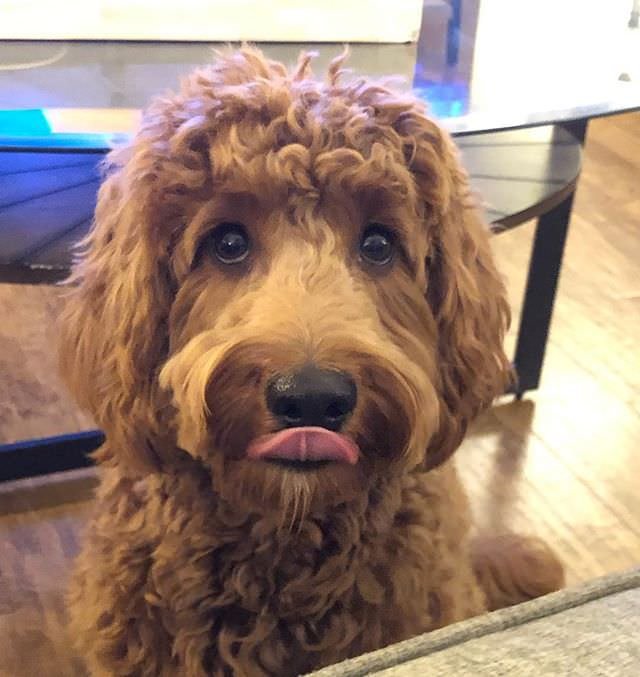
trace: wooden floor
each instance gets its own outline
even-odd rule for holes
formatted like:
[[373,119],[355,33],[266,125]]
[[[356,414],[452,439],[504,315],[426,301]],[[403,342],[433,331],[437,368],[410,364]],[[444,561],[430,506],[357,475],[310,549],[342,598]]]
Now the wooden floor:
[[[554,545],[567,566],[569,584],[640,564],[640,113],[591,122],[583,171],[578,190],[541,389],[521,402],[500,401],[477,425],[459,453],[458,462],[471,493],[478,523],[494,529],[512,528],[541,535]],[[77,534],[89,508],[88,498],[93,481],[91,471],[0,486],[0,675],[76,675],[75,666],[63,664],[64,642],[55,630],[62,613],[60,598],[70,560],[77,547]],[[61,305],[52,287],[0,286],[0,442],[80,430],[92,422],[73,406],[55,374],[52,325]],[[533,223],[494,238],[495,251],[507,279],[516,318],[524,287]],[[43,655],[48,664],[62,667],[42,671]],[[45,611],[34,617],[37,606]],[[29,661],[38,654],[38,665]]]
[[[522,402],[503,400],[481,420],[457,457],[474,499],[477,521],[497,529],[506,527],[535,532],[554,544],[566,565],[570,584],[640,564],[640,272],[640,113],[591,122],[586,147],[586,154],[576,197],[541,387]],[[512,346],[524,286],[533,228],[527,225],[494,238],[494,248],[502,270],[507,276],[512,305],[516,315],[509,342]]]

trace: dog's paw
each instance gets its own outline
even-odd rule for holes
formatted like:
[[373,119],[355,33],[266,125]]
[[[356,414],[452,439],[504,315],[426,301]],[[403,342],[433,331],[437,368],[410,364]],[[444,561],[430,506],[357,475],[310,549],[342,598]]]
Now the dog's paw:
[[501,536],[481,537],[477,538],[472,545],[472,561],[475,574],[487,598],[488,609],[493,610],[517,604],[555,591],[563,587],[565,579],[563,565],[551,548],[542,540],[535,537],[506,534]]

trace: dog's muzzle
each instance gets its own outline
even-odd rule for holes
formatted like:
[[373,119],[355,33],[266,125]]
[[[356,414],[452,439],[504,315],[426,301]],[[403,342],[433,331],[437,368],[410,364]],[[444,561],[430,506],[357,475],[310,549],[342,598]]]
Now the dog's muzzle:
[[310,469],[320,467],[330,462],[340,462],[355,466],[359,457],[359,448],[351,438],[339,432],[355,408],[357,400],[357,388],[352,378],[347,374],[338,370],[320,369],[313,365],[308,365],[296,372],[280,375],[271,380],[266,389],[267,406],[282,429],[272,434],[262,436],[249,444],[246,455],[250,458],[271,461],[293,469]]

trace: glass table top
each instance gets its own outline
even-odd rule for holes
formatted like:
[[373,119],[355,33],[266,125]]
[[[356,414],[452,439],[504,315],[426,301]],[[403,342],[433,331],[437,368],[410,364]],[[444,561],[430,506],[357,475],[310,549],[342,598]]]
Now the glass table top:
[[[449,0],[425,0],[421,31],[416,44],[352,44],[348,67],[356,73],[376,77],[397,76],[427,102],[431,111],[453,134],[460,135],[567,121],[640,109],[640,29],[632,25],[632,0],[562,0]],[[212,43],[0,41],[0,149],[104,149],[128,137],[134,131],[142,107],[154,95],[176,87],[181,76],[212,59]],[[292,64],[301,50],[317,51],[314,70],[320,74],[344,46],[337,44],[264,43],[259,46],[271,57]]]

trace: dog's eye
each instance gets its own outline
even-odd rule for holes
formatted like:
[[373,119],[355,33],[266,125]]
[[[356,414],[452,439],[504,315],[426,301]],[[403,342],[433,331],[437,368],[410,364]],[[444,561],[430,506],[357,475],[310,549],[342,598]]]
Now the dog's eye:
[[235,264],[241,262],[247,257],[250,248],[249,239],[245,229],[241,224],[225,222],[217,226],[213,233],[209,236],[210,250],[215,257],[224,264]]
[[364,231],[360,245],[360,252],[363,259],[370,263],[377,265],[384,265],[390,263],[393,258],[395,251],[395,236],[389,229],[379,224],[370,224]]

